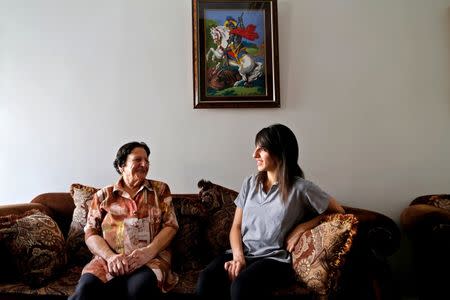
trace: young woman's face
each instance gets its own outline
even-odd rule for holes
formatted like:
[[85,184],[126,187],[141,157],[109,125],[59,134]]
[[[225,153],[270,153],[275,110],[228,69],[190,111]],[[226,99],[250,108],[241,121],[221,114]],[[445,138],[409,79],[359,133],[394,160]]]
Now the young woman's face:
[[257,145],[253,153],[253,158],[255,158],[257,165],[257,166],[258,171],[264,171],[268,172],[275,171],[277,166],[276,160],[272,158],[266,148]]

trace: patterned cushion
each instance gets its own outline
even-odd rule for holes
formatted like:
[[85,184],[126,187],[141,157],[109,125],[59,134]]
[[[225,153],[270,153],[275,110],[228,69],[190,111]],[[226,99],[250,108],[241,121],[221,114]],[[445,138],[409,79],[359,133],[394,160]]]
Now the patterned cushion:
[[336,288],[337,280],[339,276],[339,269],[343,265],[346,254],[350,249],[354,235],[356,234],[358,221],[355,216],[348,214],[344,215],[340,214],[333,214],[325,217],[321,224],[314,228],[305,232],[296,245],[292,255],[293,261],[293,265],[298,281],[302,282],[311,290],[318,294],[323,295],[328,294],[331,290]]
[[42,286],[51,279],[59,275],[59,273],[66,264],[67,259],[64,249],[65,245],[64,238],[57,224],[52,218],[36,209],[34,209],[19,215],[9,215],[0,217],[0,239],[5,239],[5,244],[15,261],[14,262],[23,282],[33,287]]
[[87,186],[80,184],[72,184],[70,188],[70,193],[74,201],[75,207],[66,242],[66,247],[69,263],[77,265],[84,265],[92,258],[92,254],[85,244],[84,237],[84,227],[86,224],[86,219],[90,204],[94,195],[98,189],[93,187]]
[[450,211],[450,195],[447,195],[443,194],[441,195],[434,195],[429,198],[427,202],[430,205],[432,205],[438,208],[445,209]]
[[203,206],[206,211],[205,230],[205,239],[206,245],[201,248],[208,251],[204,253],[205,257],[208,261],[215,257],[227,249],[230,249],[229,234],[233,220],[235,209],[234,201],[239,193],[237,192],[216,184],[204,180],[200,180],[197,187],[201,188],[199,195]]
[[201,205],[199,197],[190,195],[183,196],[179,196],[172,199],[179,226],[179,228],[175,237],[171,244],[173,251],[173,265],[175,270],[178,271],[184,272],[188,270],[196,270],[202,267],[199,259],[200,257],[200,233],[201,219],[205,214],[205,213]]

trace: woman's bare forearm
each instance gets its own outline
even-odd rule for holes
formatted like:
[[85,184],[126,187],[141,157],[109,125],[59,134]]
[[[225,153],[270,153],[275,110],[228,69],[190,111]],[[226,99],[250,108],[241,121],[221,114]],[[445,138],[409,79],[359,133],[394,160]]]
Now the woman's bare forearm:
[[101,257],[106,260],[110,257],[117,254],[110,247],[104,239],[104,238],[98,235],[91,235],[85,242],[91,252],[95,255]]

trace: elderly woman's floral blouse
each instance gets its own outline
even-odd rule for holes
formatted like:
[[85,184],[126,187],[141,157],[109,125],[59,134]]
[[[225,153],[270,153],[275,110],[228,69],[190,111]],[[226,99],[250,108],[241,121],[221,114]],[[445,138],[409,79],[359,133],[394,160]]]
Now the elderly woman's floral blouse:
[[[178,224],[172,203],[170,189],[166,183],[153,180],[146,180],[133,200],[123,187],[123,181],[121,178],[115,185],[106,187],[98,191],[94,196],[89,211],[85,228],[85,240],[94,235],[101,235],[115,252],[127,255],[136,249],[147,246],[164,227],[170,227],[178,229]],[[165,292],[174,287],[178,281],[178,276],[171,271],[171,252],[166,248],[146,264],[150,268],[155,272],[160,289]],[[96,255],[84,268],[82,273],[89,273],[93,274],[105,282],[114,277],[108,273],[105,261]]]

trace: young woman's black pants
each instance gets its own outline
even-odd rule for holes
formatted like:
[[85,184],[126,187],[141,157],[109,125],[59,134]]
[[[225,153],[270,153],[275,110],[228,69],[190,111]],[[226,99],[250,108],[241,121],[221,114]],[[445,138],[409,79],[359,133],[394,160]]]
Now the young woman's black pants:
[[294,279],[294,272],[291,264],[282,262],[268,258],[258,259],[247,262],[247,266],[243,269],[235,280],[230,281],[227,272],[224,268],[224,262],[232,260],[232,254],[223,254],[211,262],[201,273],[198,279],[196,290],[196,294],[205,300],[216,299],[246,300],[251,299],[271,299],[271,294],[274,289],[291,284]]

